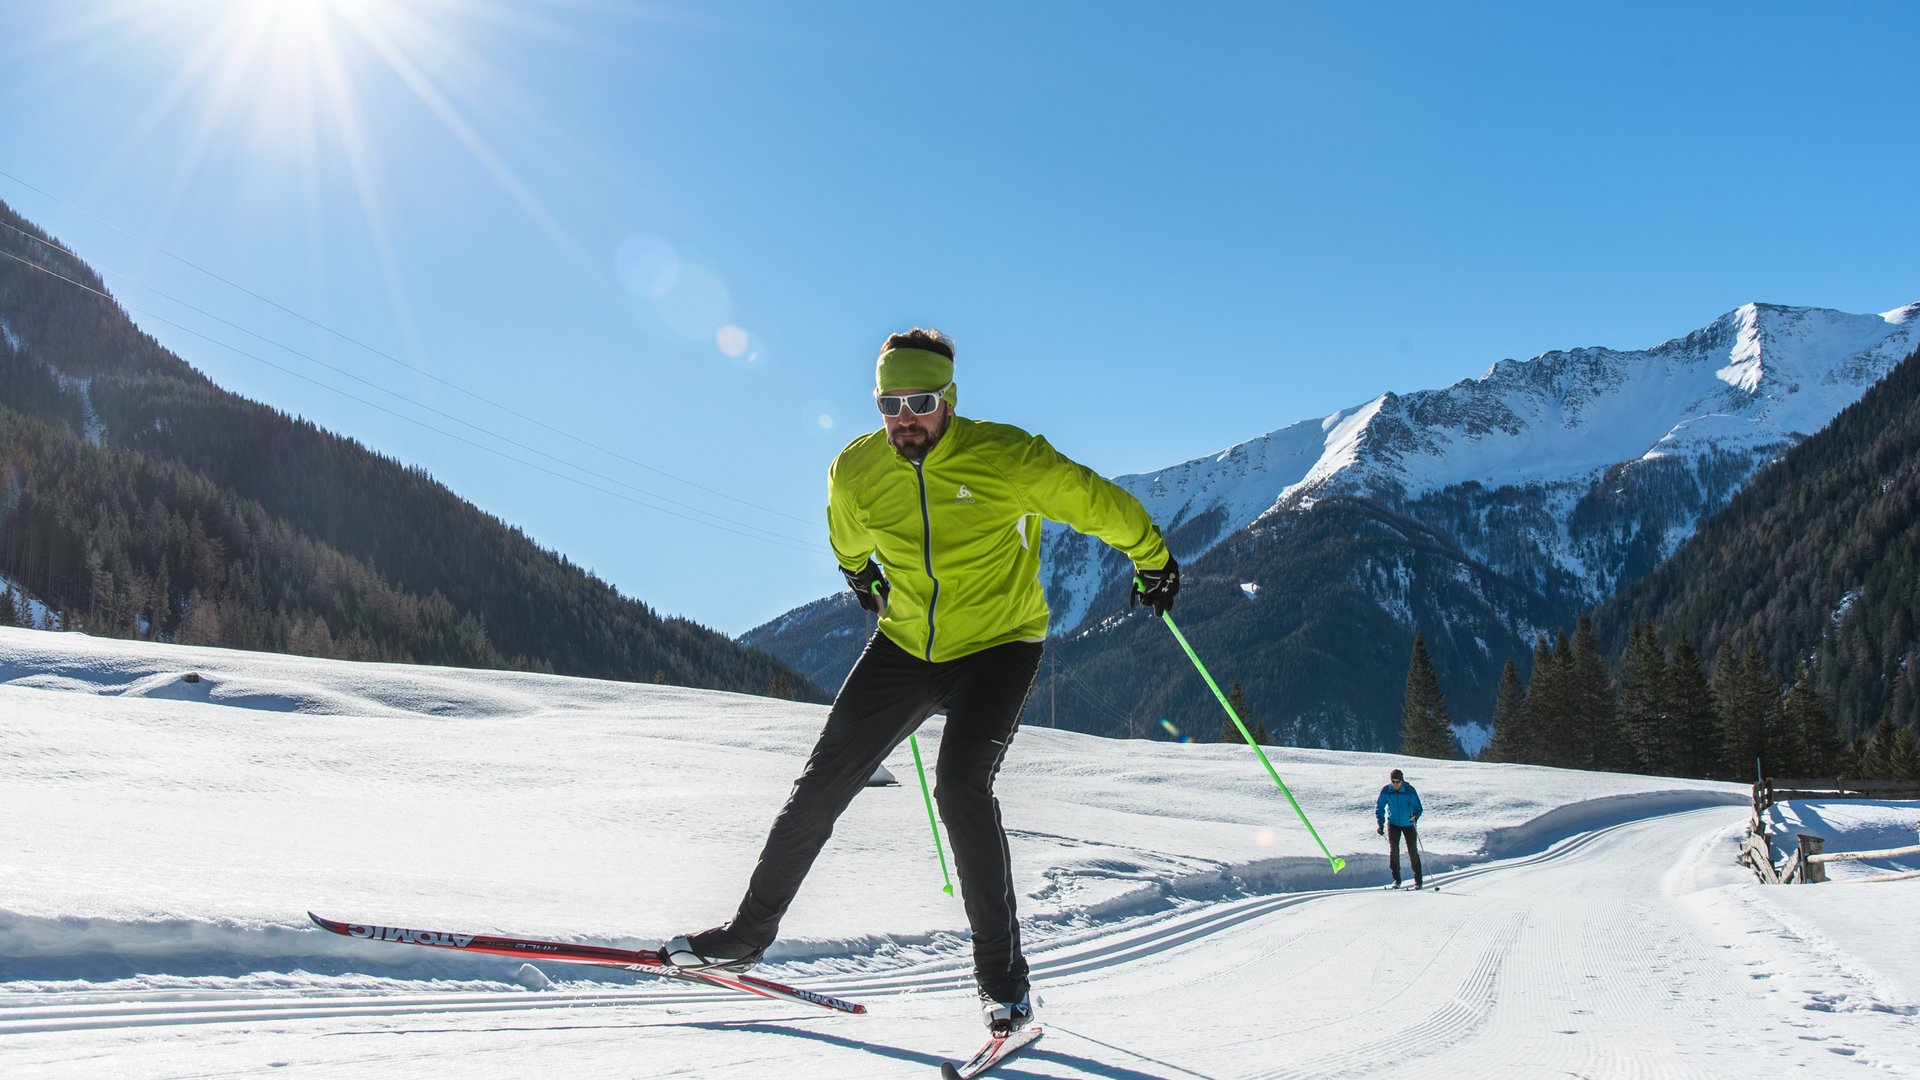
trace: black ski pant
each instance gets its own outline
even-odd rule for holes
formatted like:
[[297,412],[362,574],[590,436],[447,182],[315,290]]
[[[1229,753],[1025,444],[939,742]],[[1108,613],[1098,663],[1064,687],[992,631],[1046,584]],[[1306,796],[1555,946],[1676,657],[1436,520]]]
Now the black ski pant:
[[936,766],[935,798],[950,841],[972,935],[978,985],[998,1000],[1014,1000],[1028,989],[1028,965],[1021,954],[1009,850],[993,785],[1039,667],[1043,649],[1039,642],[1011,642],[938,664],[914,656],[876,632],[839,691],[820,736],[773,825],[731,928],[736,937],[757,945],[768,945],[838,819],[887,755],[935,712],[947,713]]
[[1401,884],[1400,851],[1402,836],[1406,839],[1410,863],[1416,887],[1423,884],[1421,860],[1418,846],[1416,828],[1412,825],[1389,824],[1387,827],[1390,846],[1390,866],[1394,883]]

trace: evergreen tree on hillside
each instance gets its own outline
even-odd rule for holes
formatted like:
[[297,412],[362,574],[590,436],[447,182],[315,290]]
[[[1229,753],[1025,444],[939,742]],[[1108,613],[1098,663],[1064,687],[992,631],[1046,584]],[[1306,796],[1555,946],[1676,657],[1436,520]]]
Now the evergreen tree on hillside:
[[1857,778],[1872,780],[1897,779],[1893,758],[1896,730],[1890,712],[1883,711],[1871,734],[1862,746],[1855,770]]
[[[1564,765],[1565,694],[1561,691],[1565,681],[1561,676],[1561,663],[1554,644],[1543,630],[1536,638],[1526,695],[1528,720],[1526,747],[1528,763],[1544,765]],[[1565,636],[1560,634],[1557,643],[1571,655]]]
[[[1231,683],[1228,693],[1228,703],[1246,726],[1255,743],[1262,745],[1273,745],[1274,741],[1263,721],[1253,717],[1250,712],[1242,683],[1236,679]],[[1222,743],[1244,743],[1244,739],[1230,717],[1223,717],[1218,739]]]
[[1569,674],[1570,699],[1574,712],[1575,766],[1587,770],[1621,770],[1629,766],[1628,749],[1616,722],[1611,680],[1595,635],[1591,614],[1584,614],[1579,618],[1571,647]]
[[1857,771],[1859,778],[1878,780],[1920,780],[1920,743],[1913,728],[1895,723],[1890,712],[1883,712],[1872,733],[1861,749]]
[[1890,778],[1904,780],[1920,780],[1920,744],[1912,727],[1901,727],[1896,730],[1888,759]]
[[1519,678],[1514,660],[1509,656],[1502,671],[1492,720],[1493,736],[1480,755],[1481,760],[1493,762],[1522,763],[1530,761],[1528,721],[1525,689]]
[[4,592],[0,597],[0,626],[12,627],[22,625],[22,621],[16,601],[15,592],[10,583]]
[[1416,633],[1405,687],[1401,752],[1407,755],[1431,758],[1456,759],[1463,756],[1458,740],[1454,733],[1436,671],[1422,634]]
[[1667,667],[1666,703],[1669,714],[1676,775],[1706,779],[1721,774],[1722,744],[1719,732],[1718,713],[1712,689],[1690,636],[1682,631]]
[[1783,775],[1810,777],[1837,777],[1843,768],[1844,740],[1822,703],[1803,662],[1797,669],[1795,679],[1781,705],[1782,729],[1789,739],[1790,750],[1779,769]]
[[1722,775],[1746,781],[1755,776],[1756,765],[1764,775],[1782,775],[1774,768],[1775,747],[1769,744],[1769,736],[1777,732],[1780,689],[1756,646],[1750,646],[1743,655],[1729,641],[1716,661],[1712,684],[1717,705],[1723,744]]
[[1651,622],[1642,622],[1632,630],[1621,667],[1616,700],[1617,722],[1631,756],[1629,767],[1640,773],[1670,775],[1678,771],[1673,745],[1676,734],[1670,708],[1670,678],[1666,653]]
[[[1242,683],[1237,679],[1230,684],[1228,692],[1228,702],[1233,711],[1245,721],[1247,717],[1247,706]],[[1238,729],[1233,723],[1231,717],[1223,715],[1217,741],[1224,743],[1240,743],[1244,741]]]

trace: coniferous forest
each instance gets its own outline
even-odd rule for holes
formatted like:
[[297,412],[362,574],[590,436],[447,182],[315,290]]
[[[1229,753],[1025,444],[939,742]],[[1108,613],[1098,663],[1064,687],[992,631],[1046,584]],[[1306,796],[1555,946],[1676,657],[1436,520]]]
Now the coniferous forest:
[[[137,329],[81,260],[0,203],[0,573],[61,614],[60,627],[97,634],[329,657],[543,671],[825,700],[825,695],[786,664],[685,619],[664,618],[410,467],[305,422],[222,390]],[[24,621],[23,598],[0,591],[0,622]]]
[[1871,731],[1885,714],[1898,726],[1911,728],[1920,714],[1920,435],[1920,355],[1910,356],[1833,421],[1762,472],[1663,566],[1627,588],[1596,614],[1602,642],[1616,652],[1639,622],[1652,621],[1670,637],[1684,631],[1706,653],[1717,656],[1730,643],[1741,655],[1753,649],[1774,677],[1787,682],[1803,667],[1813,688],[1847,733]]
[[[1573,636],[1541,634],[1525,667],[1509,658],[1501,677],[1485,760],[1740,780],[1766,776],[1920,780],[1920,504],[1920,355],[1910,356],[1849,409],[1761,473],[1666,562],[1579,622]],[[1419,641],[1409,678],[1408,709],[1414,709]]]

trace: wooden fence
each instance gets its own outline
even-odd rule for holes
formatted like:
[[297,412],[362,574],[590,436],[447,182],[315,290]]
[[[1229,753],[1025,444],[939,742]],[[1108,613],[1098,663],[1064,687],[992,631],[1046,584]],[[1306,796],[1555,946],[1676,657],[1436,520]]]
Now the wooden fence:
[[[1832,862],[1920,855],[1920,845],[1866,852],[1824,852],[1824,838],[1802,834],[1783,866],[1776,867],[1766,832],[1766,811],[1775,803],[1791,799],[1825,799],[1848,798],[1898,800],[1920,799],[1920,782],[1895,780],[1849,780],[1843,779],[1763,778],[1753,785],[1752,810],[1748,831],[1736,858],[1751,868],[1763,883],[1774,884],[1827,882],[1825,866]],[[1920,870],[1850,880],[1858,882],[1883,881],[1920,877]]]

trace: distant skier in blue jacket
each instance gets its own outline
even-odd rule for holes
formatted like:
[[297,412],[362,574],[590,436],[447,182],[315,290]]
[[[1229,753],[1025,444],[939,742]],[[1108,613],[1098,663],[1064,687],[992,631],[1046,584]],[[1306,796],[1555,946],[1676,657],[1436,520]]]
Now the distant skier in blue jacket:
[[1416,826],[1423,809],[1420,797],[1412,784],[1405,782],[1402,771],[1396,768],[1391,771],[1389,783],[1382,788],[1376,803],[1377,832],[1390,835],[1390,865],[1393,877],[1393,889],[1401,887],[1400,850],[1402,835],[1406,838],[1415,889],[1423,888],[1422,869],[1416,831]]

